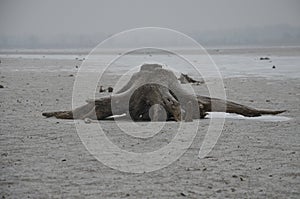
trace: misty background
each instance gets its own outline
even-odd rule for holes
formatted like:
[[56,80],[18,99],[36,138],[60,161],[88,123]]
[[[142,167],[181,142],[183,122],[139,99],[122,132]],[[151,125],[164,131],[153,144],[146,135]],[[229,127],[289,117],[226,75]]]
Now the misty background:
[[173,29],[187,34],[205,46],[291,46],[300,45],[300,1],[296,0],[229,0],[225,1],[211,0],[204,1],[194,0],[116,0],[49,0],[0,0],[0,49],[21,48],[92,48],[105,39],[121,31],[141,27],[160,27]]

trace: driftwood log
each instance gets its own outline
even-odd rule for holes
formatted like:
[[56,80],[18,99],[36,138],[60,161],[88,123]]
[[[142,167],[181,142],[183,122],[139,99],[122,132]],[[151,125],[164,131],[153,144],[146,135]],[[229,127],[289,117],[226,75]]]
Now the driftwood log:
[[178,79],[182,85],[183,84],[192,83],[200,85],[198,84],[204,84],[204,82],[202,79],[201,81],[195,80],[186,74],[181,73],[180,77]]
[[157,64],[145,64],[141,66],[140,71],[134,74],[126,85],[113,95],[94,100],[87,100],[87,104],[70,111],[66,111],[46,112],[41,114],[46,117],[55,117],[61,119],[90,119],[103,120],[114,115],[120,115],[126,113],[127,116],[131,116],[132,120],[137,121],[166,121],[170,120],[181,121],[181,120],[190,121],[194,119],[204,118],[208,112],[223,112],[234,113],[249,117],[260,116],[264,114],[270,114],[274,115],[284,112],[284,110],[265,110],[257,109],[229,101],[197,95],[193,95],[184,90],[179,82],[173,72],[162,68],[162,66]]

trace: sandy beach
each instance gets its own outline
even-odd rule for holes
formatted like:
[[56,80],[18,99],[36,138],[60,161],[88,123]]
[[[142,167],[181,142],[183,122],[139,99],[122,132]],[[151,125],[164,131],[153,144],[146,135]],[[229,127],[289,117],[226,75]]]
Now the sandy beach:
[[[1,55],[0,74],[0,83],[4,88],[0,88],[0,124],[1,128],[0,135],[1,158],[0,177],[0,198],[209,198],[299,198],[300,192],[300,162],[299,158],[300,148],[300,78],[286,77],[275,78],[252,75],[225,77],[224,82],[228,99],[253,107],[271,109],[284,109],[288,111],[280,115],[291,119],[287,121],[270,121],[227,118],[222,133],[212,151],[203,159],[198,159],[198,152],[209,124],[209,119],[201,120],[197,135],[191,147],[176,161],[167,167],[153,172],[141,174],[124,173],[110,168],[95,159],[87,150],[77,134],[74,122],[70,120],[59,120],[51,118],[45,118],[41,115],[43,111],[64,110],[71,110],[73,85],[76,75],[76,65],[80,65],[79,61],[74,59],[69,60],[40,58],[8,57]],[[123,143],[123,149],[137,150],[140,142],[137,138],[131,142],[126,142],[124,136],[118,133],[113,121],[103,121],[99,123],[106,128],[111,140],[116,143]],[[147,143],[146,147],[154,149],[169,142],[177,128],[176,123],[172,122],[167,126],[168,130],[154,142]],[[205,85],[194,86],[195,90],[200,94],[205,91]],[[112,86],[109,79],[119,77],[115,74],[111,74],[103,86]],[[57,68],[51,71],[42,70],[53,66]],[[69,70],[56,70],[65,67]],[[272,71],[270,64],[267,69]],[[41,71],[35,68],[41,66]],[[299,71],[299,61],[297,66]]]

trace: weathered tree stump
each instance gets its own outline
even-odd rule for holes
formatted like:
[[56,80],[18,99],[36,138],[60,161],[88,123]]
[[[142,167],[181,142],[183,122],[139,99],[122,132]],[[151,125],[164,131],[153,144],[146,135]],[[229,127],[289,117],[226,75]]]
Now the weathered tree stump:
[[264,114],[278,114],[284,112],[284,110],[262,110],[253,108],[233,102],[229,101],[197,95],[197,97],[189,93],[182,88],[173,72],[162,68],[162,66],[157,64],[145,64],[141,66],[140,71],[134,74],[126,85],[113,95],[95,100],[87,100],[87,104],[70,111],[45,112],[41,115],[48,117],[55,117],[61,119],[83,119],[87,118],[101,120],[107,119],[110,116],[123,114],[125,113],[131,116],[134,121],[164,121],[169,120],[182,121],[180,120],[191,121],[194,119],[204,118],[209,111],[235,113],[249,117],[260,116]]

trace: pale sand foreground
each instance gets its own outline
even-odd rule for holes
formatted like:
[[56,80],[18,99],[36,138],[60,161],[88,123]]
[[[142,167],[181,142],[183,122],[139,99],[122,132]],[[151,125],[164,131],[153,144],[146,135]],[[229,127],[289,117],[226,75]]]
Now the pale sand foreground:
[[[197,158],[200,145],[209,123],[209,119],[201,120],[198,134],[192,145],[184,155],[177,161],[165,168],[154,172],[142,174],[135,174],[123,173],[105,166],[89,154],[77,135],[74,123],[66,120],[47,119],[40,116],[43,111],[70,109],[73,84],[75,77],[70,77],[70,72],[9,72],[1,70],[0,81],[5,88],[0,89],[1,160],[0,179],[0,197],[5,198],[133,198],[178,198],[185,197],[192,198],[223,197],[236,198],[300,198],[300,163],[299,159],[300,147],[300,99],[300,79],[273,80],[261,78],[231,78],[225,80],[226,91],[229,99],[248,105],[261,108],[280,109],[288,110],[283,116],[291,117],[291,120],[282,122],[265,122],[257,120],[239,120],[227,119],[222,133],[217,144],[208,156],[204,159]],[[120,143],[124,149],[139,150],[139,140],[128,141],[124,136],[117,132],[113,121],[102,121],[103,126],[107,129],[111,139],[116,143]],[[176,132],[176,123],[170,123],[164,134],[153,142],[144,143],[146,147],[155,149],[168,143],[172,138],[172,133]],[[197,86],[196,91],[204,90],[203,86]]]

